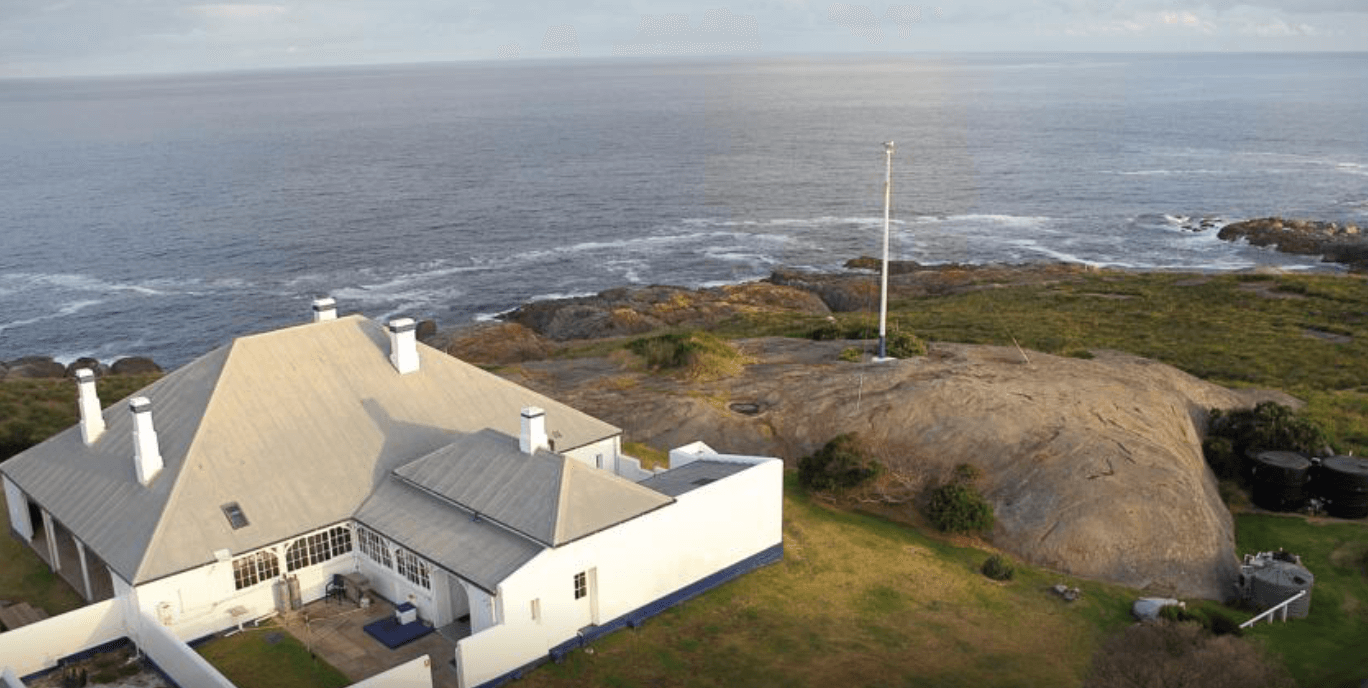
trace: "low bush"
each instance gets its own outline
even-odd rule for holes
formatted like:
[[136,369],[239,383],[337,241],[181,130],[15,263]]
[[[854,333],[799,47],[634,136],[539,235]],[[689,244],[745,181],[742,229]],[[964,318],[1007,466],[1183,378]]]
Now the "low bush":
[[933,525],[943,532],[966,533],[980,533],[991,529],[994,523],[994,515],[992,506],[973,485],[982,475],[981,470],[971,464],[961,464],[955,467],[951,479],[946,483],[932,490],[925,514]]
[[994,521],[994,515],[992,507],[975,488],[969,485],[951,483],[933,489],[927,511],[927,516],[934,526],[943,532],[964,533],[981,533],[992,528]]
[[843,349],[839,356],[840,360],[850,362],[860,362],[863,358],[863,351],[857,347],[848,347]]
[[800,459],[798,477],[800,484],[808,490],[817,491],[847,490],[864,484],[883,473],[883,467],[878,461],[871,457],[858,436],[851,433],[836,436],[815,453]]
[[1214,637],[1197,624],[1162,621],[1132,625],[1106,642],[1095,654],[1089,674],[1084,684],[1085,688],[1282,688],[1296,685],[1285,668],[1268,659],[1258,647],[1245,640],[1230,635]]
[[1332,451],[1327,435],[1315,422],[1285,406],[1272,402],[1263,402],[1251,409],[1239,409],[1231,411],[1212,409],[1209,416],[1208,437],[1203,444],[1204,456],[1218,479],[1241,479],[1243,461],[1250,450],[1280,450],[1301,452],[1310,455],[1324,455]]
[[999,581],[1007,581],[1013,579],[1015,574],[1015,568],[1005,558],[998,554],[994,554],[985,561],[981,568],[981,572],[988,578]]
[[1160,609],[1159,618],[1176,623],[1192,623],[1201,627],[1206,631],[1215,635],[1229,635],[1242,636],[1243,632],[1238,622],[1221,612],[1213,609],[1202,610],[1198,609],[1189,609],[1175,605],[1169,605]]
[[887,355],[896,358],[907,358],[926,355],[927,349],[925,342],[910,332],[899,330],[895,330],[887,335],[886,345]]
[[654,371],[676,372],[688,378],[707,379],[729,376],[740,371],[745,360],[732,346],[713,335],[703,332],[681,332],[636,339],[626,343],[626,348],[643,359],[647,367]]

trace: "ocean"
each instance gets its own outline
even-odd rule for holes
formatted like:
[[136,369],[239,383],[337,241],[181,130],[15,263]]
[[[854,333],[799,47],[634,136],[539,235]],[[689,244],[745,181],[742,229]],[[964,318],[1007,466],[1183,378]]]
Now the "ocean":
[[1064,261],[1139,269],[1238,270],[1267,264],[1293,270],[1334,270],[1312,257],[1287,256],[1190,231],[1204,217],[1216,224],[1273,214],[1368,224],[1368,54],[1067,54],[799,56],[746,59],[517,61],[137,77],[0,81],[0,361],[30,355],[117,357],[142,354],[172,368],[242,335],[308,320],[310,299],[331,294],[343,313],[434,318],[443,328],[489,317],[529,300],[590,293],[628,284],[714,285],[762,278],[778,265],[834,270],[850,257],[879,251],[886,141],[895,140],[893,255],[927,263]]

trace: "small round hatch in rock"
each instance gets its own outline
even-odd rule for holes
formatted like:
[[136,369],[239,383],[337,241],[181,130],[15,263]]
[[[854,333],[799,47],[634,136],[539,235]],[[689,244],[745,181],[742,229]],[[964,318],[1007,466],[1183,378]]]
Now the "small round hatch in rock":
[[752,416],[757,415],[763,410],[761,404],[754,402],[733,402],[727,407],[734,412],[744,415]]

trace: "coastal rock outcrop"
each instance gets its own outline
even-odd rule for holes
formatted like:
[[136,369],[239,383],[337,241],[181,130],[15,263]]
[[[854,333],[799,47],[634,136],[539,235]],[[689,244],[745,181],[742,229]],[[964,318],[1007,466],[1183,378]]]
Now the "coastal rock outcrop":
[[[912,261],[894,261],[889,262],[889,289],[891,298],[903,298],[955,294],[973,290],[1013,285],[1040,284],[1077,277],[1092,270],[1088,266],[1066,263],[958,265],[925,266]],[[766,281],[775,284],[793,287],[814,293],[834,312],[877,311],[879,302],[879,282],[877,274],[882,264],[880,259],[864,256],[847,261],[844,266],[851,271],[842,273],[820,273],[790,269],[776,269]]]
[[163,372],[160,366],[150,359],[145,357],[134,356],[118,359],[110,367],[110,373],[117,375],[136,375]]
[[49,356],[27,356],[4,363],[4,378],[59,378],[64,376],[66,368]]
[[430,345],[466,362],[483,365],[503,365],[545,358],[554,351],[555,345],[524,326],[510,322],[483,322],[449,332],[436,334],[425,342]]
[[685,382],[626,370],[607,358],[526,363],[509,376],[624,428],[629,438],[666,448],[696,439],[733,451],[775,455],[793,463],[839,433],[858,432],[872,444],[892,471],[928,484],[963,462],[982,468],[984,491],[998,513],[992,543],[1023,558],[1061,571],[1119,582],[1157,594],[1219,598],[1226,596],[1237,573],[1232,521],[1199,449],[1207,409],[1247,406],[1264,397],[1207,383],[1169,366],[1129,355],[1099,351],[1091,361],[1032,353],[1028,364],[1015,349],[935,343],[929,356],[886,364],[838,362],[839,352],[854,343],[759,338],[744,343],[745,353],[757,361],[736,377],[706,382]]
[[1229,241],[1246,240],[1249,244],[1257,246],[1271,246],[1280,252],[1304,255],[1321,255],[1324,262],[1338,262],[1360,270],[1368,270],[1368,238],[1357,225],[1299,219],[1286,219],[1279,217],[1267,217],[1232,223],[1222,228],[1218,234],[1219,239]]
[[743,313],[778,311],[790,313],[829,314],[829,309],[816,296],[800,289],[761,282],[694,290],[673,286],[627,287],[611,289],[592,296],[532,302],[504,315],[503,320],[521,325],[550,340],[590,339],[640,334],[667,327],[708,327]]

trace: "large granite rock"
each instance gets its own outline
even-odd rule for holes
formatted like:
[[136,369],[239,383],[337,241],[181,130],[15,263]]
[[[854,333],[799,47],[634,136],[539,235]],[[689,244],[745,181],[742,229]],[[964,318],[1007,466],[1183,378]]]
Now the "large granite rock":
[[1267,217],[1231,223],[1221,229],[1217,236],[1222,240],[1235,241],[1242,239],[1255,246],[1271,246],[1280,252],[1304,255],[1320,255],[1324,261],[1342,263],[1358,269],[1368,269],[1368,238],[1357,225],[1341,225],[1337,223],[1275,217]]
[[526,304],[504,316],[505,320],[521,325],[550,340],[591,339],[641,334],[668,327],[708,327],[744,313],[769,312],[828,314],[829,310],[817,296],[799,289],[761,282],[694,290],[671,286],[609,289],[594,296],[542,301]]
[[135,375],[142,374],[159,373],[163,372],[161,368],[155,362],[148,358],[135,356],[118,359],[110,367],[109,373],[117,375]]
[[982,488],[998,514],[992,543],[1029,561],[1069,573],[1115,581],[1161,595],[1224,598],[1237,574],[1232,521],[1199,449],[1207,408],[1247,406],[1264,397],[1297,403],[1284,395],[1227,390],[1151,360],[1102,351],[1091,361],[1032,353],[1028,364],[1014,348],[936,344],[928,357],[885,364],[837,362],[840,350],[854,343],[764,339],[747,342],[744,349],[758,361],[734,378],[698,383],[653,377],[648,381],[604,358],[527,363],[511,377],[624,428],[630,438],[665,448],[698,439],[725,450],[776,455],[792,463],[842,432],[858,432],[879,450],[882,460],[896,472],[930,483],[963,462],[983,469]]
[[13,360],[5,363],[5,378],[9,379],[30,378],[60,378],[65,375],[66,367],[56,362],[53,358],[45,356],[29,356]]
[[426,343],[468,363],[484,365],[502,365],[546,358],[555,350],[554,344],[539,336],[531,330],[517,323],[503,322],[488,322],[475,324],[452,331],[433,335]]

